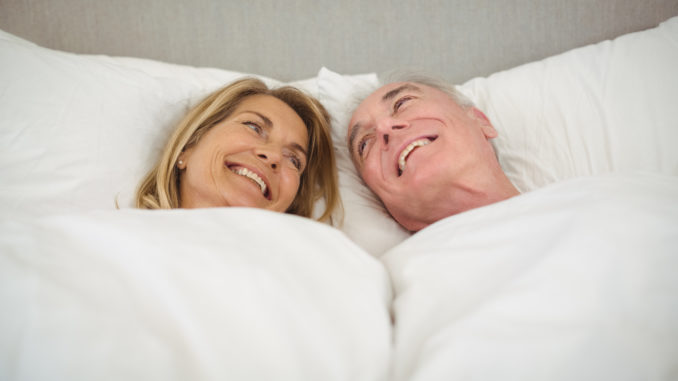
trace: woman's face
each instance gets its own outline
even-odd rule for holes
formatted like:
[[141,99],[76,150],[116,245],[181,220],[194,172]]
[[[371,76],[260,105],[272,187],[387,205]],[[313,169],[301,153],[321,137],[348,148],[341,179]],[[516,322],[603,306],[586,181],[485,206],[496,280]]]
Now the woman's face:
[[294,200],[299,188],[301,175],[306,165],[308,138],[307,128],[300,117],[287,104],[270,95],[254,95],[245,98],[229,117],[214,126],[194,145],[186,150],[179,156],[180,182],[180,207],[187,208],[238,206],[256,207],[284,213]]

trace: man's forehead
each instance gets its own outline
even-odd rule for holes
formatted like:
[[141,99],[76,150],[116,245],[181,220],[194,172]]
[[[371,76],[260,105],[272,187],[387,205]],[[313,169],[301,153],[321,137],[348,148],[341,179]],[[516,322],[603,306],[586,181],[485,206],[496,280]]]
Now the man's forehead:
[[421,91],[422,85],[410,82],[395,82],[383,86],[375,91],[368,97],[365,100],[361,105],[368,104],[381,103],[385,103],[391,100],[395,97],[402,92],[407,91]]
[[386,104],[399,94],[405,91],[417,91],[421,92],[422,85],[409,82],[398,82],[385,85],[376,90],[361,102],[355,110],[350,121],[348,132],[349,137],[354,128],[360,126],[360,118],[364,117],[365,112],[369,112],[374,107],[382,104]]
[[400,93],[413,91],[416,92],[421,92],[421,85],[408,82],[403,82],[394,84],[388,88],[384,87],[379,101],[383,103],[387,103],[397,97]]

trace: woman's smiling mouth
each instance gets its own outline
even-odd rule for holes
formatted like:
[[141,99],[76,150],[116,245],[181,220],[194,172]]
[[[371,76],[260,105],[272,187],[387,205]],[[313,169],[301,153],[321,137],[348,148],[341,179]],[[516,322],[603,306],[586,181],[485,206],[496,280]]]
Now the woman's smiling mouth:
[[236,174],[247,178],[252,181],[259,186],[262,194],[265,198],[270,200],[270,196],[271,196],[269,188],[264,180],[258,174],[247,168],[234,164],[226,165],[232,172]]

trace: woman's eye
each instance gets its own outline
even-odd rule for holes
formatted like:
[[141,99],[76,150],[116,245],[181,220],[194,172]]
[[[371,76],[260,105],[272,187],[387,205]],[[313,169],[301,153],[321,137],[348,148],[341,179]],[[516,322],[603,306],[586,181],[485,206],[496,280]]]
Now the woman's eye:
[[290,161],[297,170],[300,170],[302,165],[302,163],[300,159],[294,155],[290,155],[289,158]]
[[408,96],[404,96],[400,98],[394,103],[394,104],[393,108],[394,112],[397,112],[403,104],[412,99],[412,97]]
[[260,134],[264,131],[263,130],[257,123],[253,122],[244,122],[243,124],[258,134]]

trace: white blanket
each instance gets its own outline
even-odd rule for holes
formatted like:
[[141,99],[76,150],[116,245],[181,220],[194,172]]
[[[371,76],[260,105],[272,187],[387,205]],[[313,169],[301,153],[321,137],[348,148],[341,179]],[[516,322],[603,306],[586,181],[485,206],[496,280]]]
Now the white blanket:
[[47,217],[22,221],[4,221],[0,227],[0,380],[386,380],[389,363],[391,331],[388,307],[392,295],[384,267],[333,228],[304,218],[252,209],[230,208],[226,209],[157,211],[130,210]]
[[244,208],[159,211],[127,210],[8,220],[0,225],[0,380],[188,380],[471,380],[674,380],[678,370],[678,178],[650,174],[578,179],[445,219],[425,229],[385,253],[381,263],[334,228],[298,217]]
[[443,220],[421,231],[388,252],[383,259],[392,277],[396,297],[393,306],[395,317],[395,380],[671,380],[678,376],[678,178],[645,175],[629,177],[614,176],[574,180],[535,191],[501,203],[478,209]]
[[[373,74],[349,76],[323,69],[316,78],[291,83],[320,98],[332,117],[342,199],[346,207],[344,225],[334,228],[302,218],[249,209],[177,210],[169,211],[114,210],[114,202],[131,207],[135,187],[157,157],[170,131],[189,107],[217,87],[251,74],[116,57],[80,55],[49,50],[0,31],[0,376],[0,380],[360,380],[372,381],[457,380],[678,380],[678,160],[678,106],[678,16],[654,28],[620,37],[471,81],[458,87],[487,112],[500,134],[494,141],[502,168],[525,195],[449,218],[411,236],[394,222],[359,179],[346,152],[345,131],[356,98],[378,82]],[[666,174],[569,179],[632,170]]]

